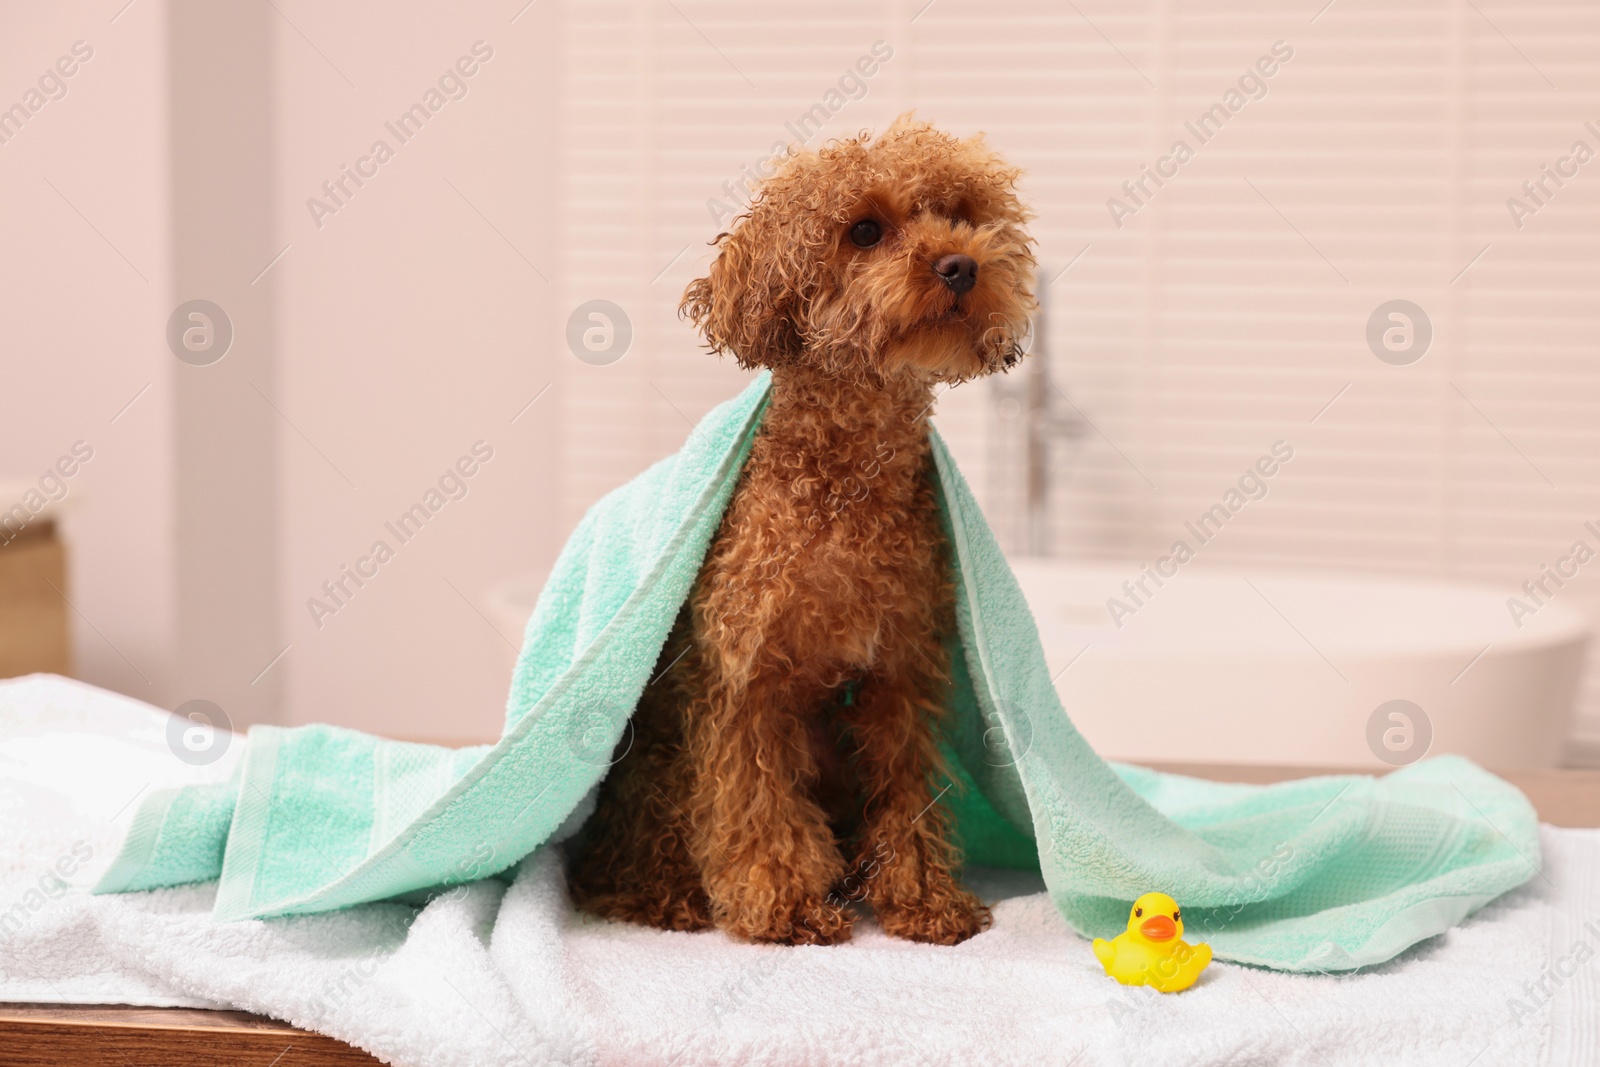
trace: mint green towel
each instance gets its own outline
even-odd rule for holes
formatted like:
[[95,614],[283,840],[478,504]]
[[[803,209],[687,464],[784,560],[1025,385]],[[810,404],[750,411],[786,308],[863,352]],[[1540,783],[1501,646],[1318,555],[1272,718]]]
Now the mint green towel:
[[[1130,901],[1158,889],[1181,902],[1191,940],[1209,940],[1218,958],[1289,970],[1344,970],[1383,962],[1419,940],[1439,933],[1538,871],[1537,817],[1519,791],[1460,757],[1432,759],[1382,778],[1324,777],[1260,787],[1205,782],[1101,761],[1076,731],[1057,698],[1026,601],[942,441],[934,437],[932,452],[957,570],[956,683],[946,741],[958,779],[944,795],[970,862],[1038,867],[1063,918],[1084,936],[1112,936],[1124,929]],[[333,726],[254,727],[235,783],[162,792],[145,799],[98,892],[133,891],[221,877],[214,912],[220,921],[319,912],[495,875],[574,826],[624,730],[728,504],[769,397],[765,374],[698,424],[683,449],[595,504],[566,545],[530,619],[512,684],[503,736],[495,745],[457,750],[389,741]]]

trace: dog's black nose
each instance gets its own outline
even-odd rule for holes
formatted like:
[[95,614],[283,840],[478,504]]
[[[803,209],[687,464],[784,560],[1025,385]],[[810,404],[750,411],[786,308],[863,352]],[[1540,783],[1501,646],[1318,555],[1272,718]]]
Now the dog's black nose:
[[941,257],[934,264],[934,269],[945,285],[958,295],[966,293],[975,287],[978,265],[973,257],[960,254],[952,254]]

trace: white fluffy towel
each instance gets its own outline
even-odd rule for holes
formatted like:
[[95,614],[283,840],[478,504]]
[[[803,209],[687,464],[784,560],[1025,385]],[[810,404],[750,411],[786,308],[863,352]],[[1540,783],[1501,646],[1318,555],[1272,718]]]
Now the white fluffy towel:
[[137,798],[147,789],[230,776],[237,751],[199,769],[172,758],[165,711],[58,677],[37,676],[0,684],[0,1001],[230,1007],[257,1012],[335,1036],[405,1067],[572,1064],[987,1065],[1233,1064],[1588,1065],[1600,1064],[1600,831],[1544,829],[1545,870],[1450,933],[1417,946],[1386,966],[1344,976],[1290,975],[1215,962],[1192,991],[1168,996],[1119,986],[1104,975],[1087,942],[1066,928],[1035,877],[995,871],[969,871],[969,880],[994,906],[994,928],[954,949],[890,940],[867,921],[844,946],[793,948],[736,944],[718,932],[679,934],[593,921],[575,914],[565,898],[560,850],[544,848],[523,862],[509,886],[495,880],[458,888],[418,908],[399,903],[372,904],[322,916],[218,925],[210,919],[214,883],[126,896],[90,897],[85,890],[110,860]]

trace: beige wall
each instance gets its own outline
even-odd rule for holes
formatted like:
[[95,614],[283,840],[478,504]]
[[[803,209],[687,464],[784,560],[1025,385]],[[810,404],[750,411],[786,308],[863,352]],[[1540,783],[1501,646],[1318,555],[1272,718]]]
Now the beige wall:
[[[0,189],[11,204],[0,261],[8,301],[0,472],[32,478],[81,438],[95,449],[66,498],[80,676],[169,707],[195,696],[216,700],[237,722],[327,720],[414,737],[492,737],[504,708],[507,642],[478,612],[489,585],[549,561],[559,544],[552,503],[559,408],[546,398],[510,422],[554,375],[549,329],[554,187],[552,4],[522,12],[487,3],[414,8],[402,19],[387,5],[188,9],[145,0],[118,14],[120,2],[84,12],[8,11],[0,37],[0,98],[17,100],[79,38],[95,54],[0,153]],[[182,366],[164,345],[166,317],[179,298],[214,298],[235,318],[236,346],[213,367]],[[405,547],[384,530],[480,440],[494,451],[454,500]],[[408,144],[384,130],[481,39],[494,52]],[[316,625],[305,603],[382,537],[398,552],[348,604]],[[305,203],[382,137],[396,150],[372,180],[319,227]],[[179,136],[168,135],[167,36],[192,29],[221,44],[187,51]],[[181,226],[168,222],[169,154],[177,155]],[[150,386],[114,425],[109,421],[147,382]],[[289,249],[264,276],[253,278],[285,244]]]
[[[375,2],[346,10],[295,4],[284,8],[315,48],[279,20],[279,228],[288,251],[276,267],[283,304],[280,341],[281,408],[295,426],[280,433],[283,542],[282,587],[288,716],[292,722],[334,721],[409,737],[475,738],[496,736],[507,690],[507,643],[520,644],[520,633],[499,634],[479,613],[488,586],[550,560],[559,544],[552,501],[559,440],[550,395],[510,422],[556,374],[551,335],[555,180],[553,6],[535,4],[512,24],[518,6],[481,3],[409,6],[406,19]],[[408,543],[386,530],[481,440],[493,453]],[[358,564],[375,575],[338,605],[321,588]],[[405,143],[386,127],[418,102],[439,107]],[[346,166],[376,173],[335,202],[321,188]],[[389,562],[359,564],[379,539],[395,552]],[[380,139],[394,152],[386,162],[362,161]],[[311,597],[338,611],[313,619]]]
[[0,107],[23,103],[45,73],[80,40],[94,54],[63,81],[66,95],[44,104],[0,149],[0,198],[8,205],[0,231],[0,287],[4,334],[0,363],[0,477],[34,479],[81,439],[94,455],[67,483],[63,523],[72,549],[69,580],[77,672],[87,680],[163,704],[173,697],[174,586],[172,432],[173,360],[162,339],[168,307],[168,241],[164,8],[148,1],[131,7],[112,22],[122,4],[12,6],[0,18]]
[[280,393],[277,342],[279,324],[278,278],[260,273],[277,248],[271,208],[275,200],[273,94],[275,74],[272,8],[194,0],[167,0],[168,203],[180,206],[171,216],[169,292],[179,345],[168,365],[173,383],[173,551],[176,559],[174,653],[177,700],[206,699],[238,725],[281,719],[284,672],[265,669],[279,652],[280,502],[271,490],[278,484],[280,418],[272,400]]

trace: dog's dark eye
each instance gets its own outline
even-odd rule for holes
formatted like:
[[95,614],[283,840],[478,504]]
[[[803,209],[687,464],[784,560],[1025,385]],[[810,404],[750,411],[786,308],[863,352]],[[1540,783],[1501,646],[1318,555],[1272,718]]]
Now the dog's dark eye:
[[879,243],[882,238],[882,228],[877,221],[870,219],[864,219],[857,222],[850,228],[849,235],[851,242],[859,248],[869,248]]

